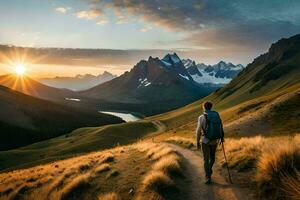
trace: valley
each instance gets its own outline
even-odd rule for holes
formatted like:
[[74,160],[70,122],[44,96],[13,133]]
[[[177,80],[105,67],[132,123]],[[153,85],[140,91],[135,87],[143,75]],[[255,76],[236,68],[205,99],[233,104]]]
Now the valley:
[[[287,199],[296,199],[300,196],[299,189],[300,156],[299,142],[300,126],[299,122],[300,72],[300,34],[273,43],[268,52],[258,57],[244,69],[236,74],[235,78],[225,86],[199,85],[176,54],[168,54],[162,59],[149,57],[149,59],[141,61],[129,71],[116,78],[87,90],[74,93],[68,98],[82,101],[69,101],[71,108],[80,108],[84,105],[98,105],[102,102],[107,102],[107,110],[97,106],[89,110],[96,110],[121,121],[127,123],[80,128],[63,135],[18,148],[0,152],[0,166],[1,174],[0,199],[41,199],[45,196],[49,199],[182,199],[279,199],[283,196]],[[225,129],[225,144],[228,163],[234,182],[230,185],[226,172],[226,164],[220,149],[217,153],[217,162],[212,185],[203,185],[204,175],[201,166],[202,159],[201,154],[195,147],[195,132],[198,117],[202,112],[202,104],[206,101],[213,101],[215,110],[220,113]],[[134,116],[134,112],[146,115],[144,119]],[[131,111],[125,113],[117,110]],[[20,96],[24,94],[14,92]]]

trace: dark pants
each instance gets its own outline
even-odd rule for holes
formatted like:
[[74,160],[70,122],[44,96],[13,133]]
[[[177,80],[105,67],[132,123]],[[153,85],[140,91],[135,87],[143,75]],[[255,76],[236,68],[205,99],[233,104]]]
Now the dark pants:
[[214,164],[215,160],[215,156],[217,147],[217,145],[206,144],[202,143],[202,148],[204,161],[204,165],[205,173],[207,178],[211,178],[212,172],[212,168]]

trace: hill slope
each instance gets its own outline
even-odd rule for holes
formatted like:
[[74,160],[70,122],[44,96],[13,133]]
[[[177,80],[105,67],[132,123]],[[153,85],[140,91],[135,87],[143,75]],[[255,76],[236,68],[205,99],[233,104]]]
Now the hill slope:
[[47,86],[40,83],[26,76],[4,75],[0,77],[0,85],[4,86],[28,95],[43,99],[54,101],[61,101],[59,102],[65,101],[66,98],[71,98],[74,96],[74,92],[64,89],[59,89]]
[[116,117],[98,113],[95,114],[61,105],[29,96],[23,94],[0,85],[0,129],[1,135],[0,146],[0,150],[13,148],[60,135],[80,127],[89,126],[95,126],[113,123],[119,123],[123,121]]
[[[268,52],[258,57],[241,72],[236,78],[223,88],[203,99],[180,109],[164,114],[152,118],[162,120],[168,125],[170,129],[184,125],[189,124],[190,129],[185,130],[194,130],[197,117],[201,112],[201,103],[206,100],[212,100],[216,105],[215,109],[221,112],[222,118],[227,124],[225,127],[228,134],[240,135],[244,135],[264,133],[292,133],[300,130],[300,125],[297,119],[299,116],[299,103],[300,73],[300,35],[296,35],[287,39],[282,39],[272,45]],[[288,122],[290,126],[284,126]],[[264,126],[264,130],[260,129]]]

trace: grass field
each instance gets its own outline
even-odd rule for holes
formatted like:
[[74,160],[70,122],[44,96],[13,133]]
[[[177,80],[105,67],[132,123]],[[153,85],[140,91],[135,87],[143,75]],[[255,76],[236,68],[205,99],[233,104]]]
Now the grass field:
[[29,145],[28,146],[12,150],[0,152],[0,170],[5,170],[34,165],[38,163],[44,163],[67,157],[78,155],[85,153],[110,148],[119,145],[123,145],[135,142],[147,135],[149,133],[155,132],[157,128],[153,123],[145,121],[141,121],[137,122],[125,123],[122,124],[99,127],[78,129],[69,134],[64,135],[59,137]]
[[160,199],[164,198],[181,199],[187,194],[179,193],[176,186],[179,179],[182,180],[181,174],[182,172],[182,157],[170,148],[163,144],[147,143],[141,142],[134,145],[119,147],[99,152],[90,153],[85,155],[63,160],[26,169],[13,171],[8,173],[0,174],[1,183],[0,188],[0,199],[34,199],[38,200],[45,199],[116,199],[120,198],[125,199]]

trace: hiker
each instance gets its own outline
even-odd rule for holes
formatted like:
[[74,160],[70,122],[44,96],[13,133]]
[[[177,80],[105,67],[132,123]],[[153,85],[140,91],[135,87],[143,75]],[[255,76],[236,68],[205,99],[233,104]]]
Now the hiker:
[[222,122],[218,112],[214,111],[212,111],[213,104],[210,102],[204,102],[203,107],[204,113],[198,117],[198,124],[196,132],[197,144],[197,149],[200,149],[200,139],[201,141],[201,145],[203,154],[204,162],[204,168],[206,176],[205,184],[210,184],[211,182],[211,176],[213,172],[212,170],[215,160],[215,156],[217,147],[219,143],[220,142],[224,142],[224,134]]

